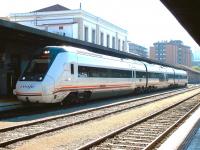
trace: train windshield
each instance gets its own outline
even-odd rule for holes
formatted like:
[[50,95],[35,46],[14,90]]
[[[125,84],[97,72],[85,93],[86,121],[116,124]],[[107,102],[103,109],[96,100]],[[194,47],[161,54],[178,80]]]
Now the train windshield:
[[20,81],[42,81],[44,78],[51,65],[57,54],[64,51],[63,49],[59,48],[46,48],[43,50],[32,59],[29,64],[20,78]]

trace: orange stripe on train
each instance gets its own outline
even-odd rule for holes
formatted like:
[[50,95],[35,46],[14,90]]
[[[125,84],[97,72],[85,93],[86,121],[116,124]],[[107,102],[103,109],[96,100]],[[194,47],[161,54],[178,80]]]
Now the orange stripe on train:
[[80,89],[101,89],[116,88],[129,87],[132,85],[130,84],[119,84],[115,85],[103,85],[89,86],[64,86],[60,88],[57,88],[56,91],[53,92],[55,93],[63,91],[75,90]]
[[23,96],[42,96],[42,93],[26,93],[16,92],[16,95]]

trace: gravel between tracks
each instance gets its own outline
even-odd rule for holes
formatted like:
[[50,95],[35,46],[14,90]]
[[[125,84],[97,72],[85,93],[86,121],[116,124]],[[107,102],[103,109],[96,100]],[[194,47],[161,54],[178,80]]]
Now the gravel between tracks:
[[[42,114],[38,114],[30,116],[23,116],[9,119],[1,120],[0,123],[0,128],[11,127],[9,126],[17,125],[30,122],[34,122],[41,119],[41,118],[45,118],[49,116],[56,116],[60,114],[72,113],[73,112],[75,111],[87,109],[87,106],[83,106],[82,108],[75,110],[72,108],[73,109],[69,108],[69,110],[68,108],[65,113],[64,110],[59,111],[55,111]],[[161,99],[169,96],[174,95],[174,92],[166,94],[165,94],[152,97],[153,98],[146,98],[147,99],[137,101],[133,100],[138,98],[133,98],[132,102],[127,103],[115,106],[113,106],[107,109],[103,109],[103,112],[102,109],[100,111],[96,111],[99,116],[100,116],[100,113],[113,112],[113,111],[127,108],[140,104],[146,103],[147,102],[151,102],[151,101],[156,99],[157,98]],[[123,99],[119,102],[125,101],[129,101],[132,99],[128,98],[130,99],[124,98],[126,99]],[[95,116],[94,112],[93,114],[89,113],[87,114],[90,115]],[[90,107],[88,108],[91,108],[98,107],[96,106],[98,105]],[[85,112],[84,117],[87,115]],[[103,105],[99,105],[101,106],[105,105],[104,103]],[[177,93],[180,92],[179,90]],[[77,121],[78,119],[78,118],[76,119]],[[120,101],[115,101],[118,102]],[[70,111],[70,109],[71,109],[71,112]],[[82,117],[78,117],[80,118]],[[145,98],[145,95],[144,97]]]
[[[100,116],[100,117],[104,115],[104,114],[108,114],[119,110],[122,110],[139,105],[145,103],[153,101],[158,98],[158,99],[170,96],[170,95],[174,95],[174,93],[168,93],[170,94],[156,96],[152,98],[137,101],[133,101],[128,103],[122,104],[115,106],[98,110],[82,114],[78,114],[73,116],[69,116],[67,117],[61,118],[46,122],[37,124],[30,126],[26,127],[22,127],[18,129],[13,130],[2,133],[0,131],[0,142],[6,141],[9,139],[13,139],[21,137],[35,133],[45,130],[49,129],[53,129],[60,126],[64,125],[68,125],[73,123],[88,119],[92,117],[96,117]],[[0,122],[0,126],[2,125]],[[4,122],[3,124],[5,125]],[[24,132],[25,131],[27,132]]]
[[25,149],[29,150],[32,149],[66,149],[74,149],[83,144],[90,141],[95,139],[102,135],[106,134],[106,133],[121,127],[126,124],[135,121],[139,119],[143,116],[147,116],[147,115],[152,113],[152,111],[159,110],[165,108],[170,105],[178,101],[181,101],[181,99],[189,96],[189,93],[195,93],[200,92],[200,89],[193,91],[174,97],[165,99],[161,101],[138,108],[133,109],[125,112],[109,116],[109,117],[104,118],[93,121],[87,122],[87,123],[75,126],[65,129],[52,133],[40,136],[26,142],[20,142],[7,148]]
[[170,93],[168,94],[167,94],[156,96],[153,98],[146,99],[137,101],[133,101],[128,103],[122,104],[115,106],[98,110],[82,114],[78,114],[73,116],[70,116],[53,120],[51,121],[46,121],[46,122],[33,125],[27,127],[23,127],[2,133],[0,131],[0,142],[4,142],[9,140],[10,139],[15,139],[26,136],[43,131],[48,129],[52,129],[65,125],[69,125],[73,123],[82,121],[83,120],[91,118],[100,116],[100,117],[104,115],[104,114],[108,114],[119,110],[123,110],[134,106],[148,102],[155,101],[158,97],[158,99],[170,96],[170,95],[174,95],[174,93]]

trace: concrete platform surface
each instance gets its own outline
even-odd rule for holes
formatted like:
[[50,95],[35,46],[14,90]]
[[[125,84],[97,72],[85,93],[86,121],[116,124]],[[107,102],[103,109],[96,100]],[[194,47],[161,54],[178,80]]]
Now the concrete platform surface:
[[[192,149],[188,149],[191,150],[195,150],[200,149],[200,128],[197,135],[196,133],[196,137],[194,140],[194,144],[191,143],[191,145],[189,142],[192,140],[190,139],[194,137],[195,130],[196,132],[200,126],[200,108],[198,108],[191,116],[190,118],[185,121],[185,123],[178,128],[162,145],[157,149],[160,150],[182,150],[187,149],[189,143],[189,145],[190,147],[190,144]],[[197,146],[197,147],[194,146],[198,145]]]
[[187,149],[188,150],[200,150],[200,125],[199,128],[195,135],[193,136],[192,140]]
[[20,104],[21,102],[16,99],[18,98],[12,97],[13,98],[0,97],[0,107],[8,106],[9,105]]

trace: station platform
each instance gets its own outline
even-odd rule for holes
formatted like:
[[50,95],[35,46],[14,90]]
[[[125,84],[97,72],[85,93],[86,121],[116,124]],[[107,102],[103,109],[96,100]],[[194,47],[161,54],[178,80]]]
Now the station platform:
[[18,98],[14,97],[0,97],[0,107],[8,106],[9,105],[20,104],[21,102],[16,99]]
[[199,126],[197,131],[193,137],[192,138],[190,143],[187,148],[187,150],[198,150],[196,149],[200,150],[200,126]]
[[200,150],[200,107],[182,124],[158,149],[159,150]]

